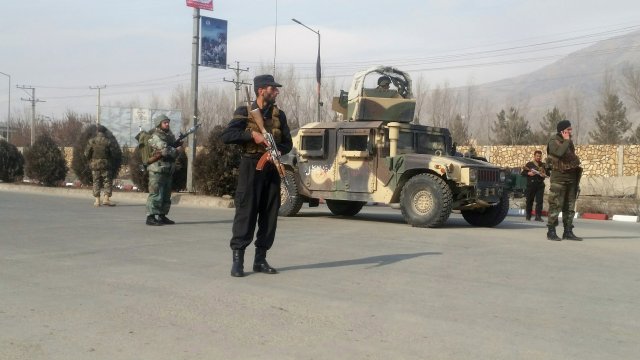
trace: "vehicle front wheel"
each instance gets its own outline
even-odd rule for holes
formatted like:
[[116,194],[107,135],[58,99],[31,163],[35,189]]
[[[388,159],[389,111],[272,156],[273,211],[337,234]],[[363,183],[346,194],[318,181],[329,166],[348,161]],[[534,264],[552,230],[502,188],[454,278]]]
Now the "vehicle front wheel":
[[334,215],[343,216],[354,216],[359,213],[362,208],[367,202],[356,201],[338,200],[326,200],[326,204],[329,209]]
[[494,227],[501,223],[507,216],[509,208],[509,195],[507,192],[503,192],[500,202],[494,206],[482,209],[466,210],[460,211],[463,217],[470,225],[482,227]]
[[443,225],[447,220],[450,215],[452,208],[452,194],[451,190],[445,181],[436,175],[432,174],[424,173],[415,176],[408,180],[404,186],[401,193],[400,200],[401,210],[406,222],[415,227],[438,227]]
[[285,175],[288,183],[288,187],[286,186],[284,181],[281,181],[281,198],[280,207],[278,212],[279,216],[287,217],[296,215],[299,211],[303,204],[303,200],[301,196],[298,191],[298,185],[295,178],[295,173],[290,169],[285,170]]

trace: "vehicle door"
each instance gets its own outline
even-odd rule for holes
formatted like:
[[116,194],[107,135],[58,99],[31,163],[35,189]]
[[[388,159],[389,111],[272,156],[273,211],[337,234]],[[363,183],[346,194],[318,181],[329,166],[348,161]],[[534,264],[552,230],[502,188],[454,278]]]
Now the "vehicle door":
[[337,162],[338,177],[336,190],[341,191],[363,193],[373,193],[376,188],[375,170],[376,166],[375,148],[374,144],[375,138],[373,129],[368,128],[364,129],[338,129],[337,133],[338,153],[336,158]]
[[311,129],[299,129],[299,144],[297,144],[298,169],[301,182],[309,189],[316,191],[334,191],[336,174],[335,165],[335,137],[329,137],[330,131],[335,133],[335,129],[325,129],[311,128]]

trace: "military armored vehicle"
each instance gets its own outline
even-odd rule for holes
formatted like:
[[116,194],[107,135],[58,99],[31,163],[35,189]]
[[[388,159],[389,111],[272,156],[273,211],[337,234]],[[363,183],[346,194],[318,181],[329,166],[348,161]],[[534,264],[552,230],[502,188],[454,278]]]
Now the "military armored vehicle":
[[[445,223],[453,210],[459,210],[466,221],[473,226],[492,227],[501,223],[507,215],[509,199],[505,184],[506,171],[487,162],[457,155],[449,129],[414,124],[415,100],[412,95],[410,75],[395,68],[380,66],[356,73],[348,92],[341,91],[340,96],[333,99],[332,108],[342,117],[342,121],[308,123],[293,133],[293,151],[283,157],[289,186],[282,191],[281,216],[294,216],[305,203],[316,207],[323,198],[332,214],[343,216],[353,216],[359,213],[365,204],[373,202],[400,209],[407,223],[417,227],[439,227]],[[388,76],[394,88],[387,89],[365,85],[382,76]]]

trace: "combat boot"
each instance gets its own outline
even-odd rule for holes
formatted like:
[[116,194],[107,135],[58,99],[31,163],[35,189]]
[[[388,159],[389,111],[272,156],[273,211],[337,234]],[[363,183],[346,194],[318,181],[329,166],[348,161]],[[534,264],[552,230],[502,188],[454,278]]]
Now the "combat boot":
[[104,196],[103,204],[106,206],[115,206],[115,203],[111,202],[110,200],[110,196],[106,194]]
[[529,221],[531,220],[531,213],[529,212],[527,212],[526,216],[526,220]]
[[95,199],[93,206],[95,207],[99,207],[101,205],[100,196],[96,196]]
[[165,216],[167,215],[162,214],[160,215],[159,216],[159,220],[162,224],[171,225],[175,224],[175,221],[171,220],[170,219]]
[[233,250],[233,261],[231,271],[230,273],[232,277],[243,277],[245,276],[243,268],[244,259],[244,255],[245,251],[243,250]]
[[558,236],[556,232],[555,226],[548,226],[547,239],[553,241],[559,241],[561,240]]
[[542,222],[544,221],[540,215],[536,215],[535,217],[535,221]]
[[253,266],[253,272],[260,272],[268,274],[276,274],[279,272],[275,268],[271,267],[266,260],[267,249],[256,248],[255,258]]
[[577,241],[581,241],[584,239],[583,238],[576,236],[572,231],[573,226],[567,228],[565,228],[563,234],[562,239],[569,240]]
[[148,215],[146,219],[146,225],[155,226],[159,226],[163,225],[162,222],[158,221],[155,217],[155,215]]

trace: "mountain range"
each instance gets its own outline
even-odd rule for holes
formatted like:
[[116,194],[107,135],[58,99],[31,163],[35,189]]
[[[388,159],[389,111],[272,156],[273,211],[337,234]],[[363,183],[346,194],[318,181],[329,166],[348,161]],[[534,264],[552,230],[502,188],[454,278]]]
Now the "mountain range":
[[484,84],[477,86],[479,97],[488,99],[493,108],[519,107],[524,113],[534,131],[546,112],[556,106],[569,117],[580,122],[582,136],[586,136],[588,130],[592,128],[597,111],[602,109],[603,91],[605,84],[605,77],[609,76],[614,90],[626,106],[629,120],[636,126],[640,123],[640,112],[637,105],[624,95],[622,71],[625,67],[632,66],[640,72],[640,30],[600,41],[592,45],[574,52],[554,62],[528,74]]

